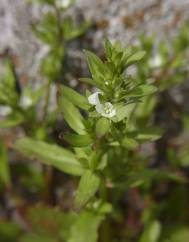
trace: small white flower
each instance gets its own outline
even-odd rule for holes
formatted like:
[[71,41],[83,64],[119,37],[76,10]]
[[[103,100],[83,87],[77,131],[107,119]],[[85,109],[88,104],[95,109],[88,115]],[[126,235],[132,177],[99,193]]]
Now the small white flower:
[[94,93],[88,97],[88,100],[90,104],[95,106],[96,111],[101,114],[101,115],[105,117],[110,118],[116,115],[116,110],[113,105],[109,102],[101,103],[99,97],[100,94],[103,95],[103,93],[99,91],[98,91]]
[[66,8],[69,7],[70,3],[71,5],[71,0],[57,0],[56,3],[58,7]]
[[116,115],[116,110],[113,105],[109,102],[107,102],[103,104],[100,103],[95,106],[97,112],[101,114],[101,115],[105,117],[110,118]]
[[91,105],[95,105],[100,104],[99,95],[100,94],[101,94],[103,93],[98,91],[94,93],[88,97],[88,100]]
[[20,106],[24,108],[27,108],[31,106],[32,104],[32,99],[30,97],[26,96],[22,96],[20,102]]
[[150,58],[149,62],[149,66],[152,68],[157,68],[161,66],[162,64],[162,57],[158,54],[152,58]]

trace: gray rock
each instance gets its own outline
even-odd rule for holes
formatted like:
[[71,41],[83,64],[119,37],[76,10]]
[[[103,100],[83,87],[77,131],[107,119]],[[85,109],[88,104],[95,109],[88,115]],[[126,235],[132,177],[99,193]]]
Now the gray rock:
[[[89,20],[97,26],[96,30],[89,31],[86,36],[90,41],[90,47],[99,50],[102,46],[102,39],[106,36],[113,40],[118,39],[125,43],[128,42],[137,43],[137,36],[142,33],[148,34],[155,34],[160,38],[174,35],[175,30],[179,27],[180,22],[185,20],[187,17],[189,9],[189,0],[148,0],[144,1],[138,0],[133,1],[131,0],[95,0],[76,0],[76,4],[68,12],[74,16],[82,14],[86,20]],[[44,56],[47,51],[47,47],[37,40],[31,30],[30,26],[32,22],[37,20],[45,10],[33,1],[33,3],[26,0],[0,0],[0,53],[3,53],[7,48],[11,49],[12,53],[16,57],[17,71],[22,82],[29,81],[37,81],[39,78],[39,72],[38,68],[40,59]],[[80,42],[70,50],[70,56],[74,58],[75,56],[71,54],[76,52],[77,48],[78,63],[82,63],[82,54],[79,54],[83,44]],[[82,68],[86,65],[80,64]]]

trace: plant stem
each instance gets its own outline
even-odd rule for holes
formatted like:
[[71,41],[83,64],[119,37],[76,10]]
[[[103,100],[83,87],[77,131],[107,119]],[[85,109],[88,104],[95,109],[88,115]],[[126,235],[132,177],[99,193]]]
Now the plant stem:
[[49,79],[47,82],[46,89],[46,93],[44,106],[43,111],[43,119],[41,120],[45,121],[47,117],[48,111],[49,102],[50,96],[50,92],[51,82]]
[[[100,242],[110,242],[112,237],[111,234],[111,225],[110,220],[107,216],[105,220],[103,223],[102,222],[100,233]],[[100,191],[100,196],[103,201],[106,202],[108,201],[108,190],[106,186],[105,180],[104,179],[102,184],[101,182]]]

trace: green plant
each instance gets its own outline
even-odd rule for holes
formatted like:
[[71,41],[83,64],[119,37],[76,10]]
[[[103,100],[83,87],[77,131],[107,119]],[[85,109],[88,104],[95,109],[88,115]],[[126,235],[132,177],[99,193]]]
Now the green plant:
[[[109,40],[105,40],[105,57],[103,61],[91,51],[84,51],[92,77],[81,78],[80,81],[87,89],[84,95],[69,87],[69,83],[65,80],[67,52],[70,42],[85,32],[90,24],[86,23],[77,28],[72,18],[62,15],[73,2],[65,1],[39,0],[40,4],[47,4],[50,9],[42,18],[39,23],[32,26],[34,32],[39,39],[48,46],[49,51],[42,60],[40,70],[47,83],[36,90],[27,86],[21,88],[11,59],[7,57],[5,74],[0,83],[0,104],[5,115],[4,119],[0,121],[0,128],[20,128],[24,137],[19,139],[15,136],[8,145],[5,138],[0,145],[0,178],[2,182],[1,193],[5,192],[3,198],[10,197],[19,206],[15,208],[18,215],[21,210],[21,220],[26,223],[21,230],[17,225],[6,220],[0,220],[0,237],[6,241],[13,241],[17,238],[19,242],[48,241],[89,242],[126,242],[130,241],[147,242],[186,242],[189,230],[187,214],[188,206],[187,183],[186,171],[188,164],[188,144],[175,144],[173,140],[181,131],[174,133],[171,124],[175,121],[181,123],[184,131],[188,130],[188,119],[187,112],[178,108],[177,104],[170,95],[170,90],[188,77],[187,60],[187,52],[189,40],[187,24],[182,26],[178,35],[172,43],[163,41],[156,45],[154,37],[140,37],[140,46],[122,47],[119,42],[112,44]],[[62,172],[61,191],[66,187],[65,181],[71,181],[74,196],[68,199],[69,204],[67,212],[65,207],[57,209],[42,205],[35,207],[24,196],[22,191],[14,198],[14,183],[10,180],[20,177],[17,183],[33,195],[37,191],[39,195],[39,201],[50,205],[54,204],[61,207],[60,202],[48,200],[52,194],[49,190],[57,191],[57,186],[53,180],[57,173],[53,173],[52,167]],[[41,170],[37,170],[34,163],[8,164],[7,146],[23,153],[27,157],[41,161],[44,165]],[[57,91],[57,102],[52,112],[49,108],[51,93],[51,88],[55,83]],[[58,119],[61,120],[62,128],[61,140],[55,140],[52,133]],[[20,200],[27,205],[23,212],[20,208]],[[37,115],[37,110],[41,110],[42,115]],[[169,114],[159,118],[164,113]],[[47,200],[45,192],[49,193]],[[42,108],[39,104],[43,100]],[[66,199],[65,195],[62,200]]]
[[[134,51],[132,47],[122,48],[118,41],[113,46],[107,39],[105,45],[106,61],[102,62],[96,55],[89,51],[85,51],[92,78],[82,78],[81,80],[99,89],[92,94],[87,89],[85,97],[70,88],[62,85],[60,88],[59,103],[59,110],[62,110],[65,120],[74,133],[66,134],[62,135],[64,139],[70,146],[69,150],[56,145],[28,138],[22,138],[16,142],[16,148],[30,157],[35,157],[42,161],[46,164],[51,165],[71,175],[81,176],[78,187],[76,192],[74,205],[75,209],[89,212],[97,216],[109,214],[109,219],[106,219],[101,236],[103,241],[109,241],[111,228],[109,222],[111,215],[111,211],[116,214],[116,209],[119,196],[127,189],[135,187],[152,181],[158,179],[170,178],[182,181],[182,178],[167,171],[163,172],[149,167],[145,159],[138,161],[139,155],[137,151],[140,144],[149,141],[153,141],[159,139],[162,131],[157,128],[152,127],[147,124],[141,128],[135,120],[137,113],[136,111],[145,98],[157,91],[157,88],[146,80],[125,75],[125,69],[141,60],[145,56],[145,51]],[[86,227],[76,232],[83,239],[86,232]],[[93,236],[91,231],[91,242],[96,241],[96,235]],[[84,223],[82,213],[79,219],[80,223]],[[80,114],[83,109],[84,115]],[[69,241],[77,241],[73,239]]]

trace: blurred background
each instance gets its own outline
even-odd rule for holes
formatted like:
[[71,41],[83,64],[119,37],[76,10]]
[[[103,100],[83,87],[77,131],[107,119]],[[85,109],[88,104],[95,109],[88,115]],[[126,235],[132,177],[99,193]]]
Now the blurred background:
[[[189,169],[189,39],[189,0],[95,0],[56,0],[0,0],[0,138],[1,142],[0,149],[0,242],[59,242],[63,241],[76,242],[86,242],[69,237],[69,230],[75,217],[70,211],[77,181],[58,171],[51,168],[42,166],[40,162],[33,160],[29,160],[14,150],[13,143],[17,138],[26,134],[44,140],[52,141],[65,147],[65,142],[61,138],[61,133],[67,129],[61,117],[56,114],[56,106],[57,86],[61,83],[68,85],[83,93],[86,88],[78,79],[89,75],[83,49],[89,49],[104,59],[103,42],[106,37],[113,42],[119,40],[124,45],[132,44],[136,47],[140,46],[148,53],[138,69],[134,67],[129,70],[131,75],[136,75],[141,78],[151,78],[160,91],[153,100],[147,100],[146,113],[138,114],[143,122],[154,123],[165,131],[159,142],[147,143],[140,148],[139,155],[148,160],[149,166],[175,172],[186,182],[179,182],[168,180],[159,182],[150,180],[140,189],[136,188],[126,191],[120,198],[120,205],[119,212],[112,218],[112,222],[116,229],[111,241],[118,242],[138,241],[143,242],[189,242],[189,191],[188,187]],[[152,221],[151,226],[145,230],[145,221]],[[23,117],[19,113],[20,108],[27,114]],[[45,119],[45,126],[41,125]],[[159,236],[153,237],[157,232]]]
[[[102,48],[102,42],[105,36],[113,40],[118,39],[123,43],[136,42],[141,34],[148,36],[155,34],[157,42],[162,39],[173,38],[177,33],[178,29],[181,25],[188,17],[188,12],[189,4],[188,0],[175,1],[171,0],[164,1],[152,0],[142,1],[138,0],[134,1],[124,0],[115,1],[111,0],[93,1],[77,0],[71,8],[66,12],[79,22],[86,21],[91,21],[91,26],[85,34],[85,38],[79,39],[73,44],[69,50],[69,55],[82,66],[82,55],[81,50],[87,46],[100,52]],[[39,60],[48,52],[48,47],[36,38],[31,30],[31,25],[35,23],[49,10],[49,6],[45,4],[36,4],[37,1],[5,0],[1,0],[0,23],[1,34],[0,41],[0,50],[2,54],[9,49],[17,60],[17,70],[23,83],[29,79],[35,80],[39,76],[38,68]]]

